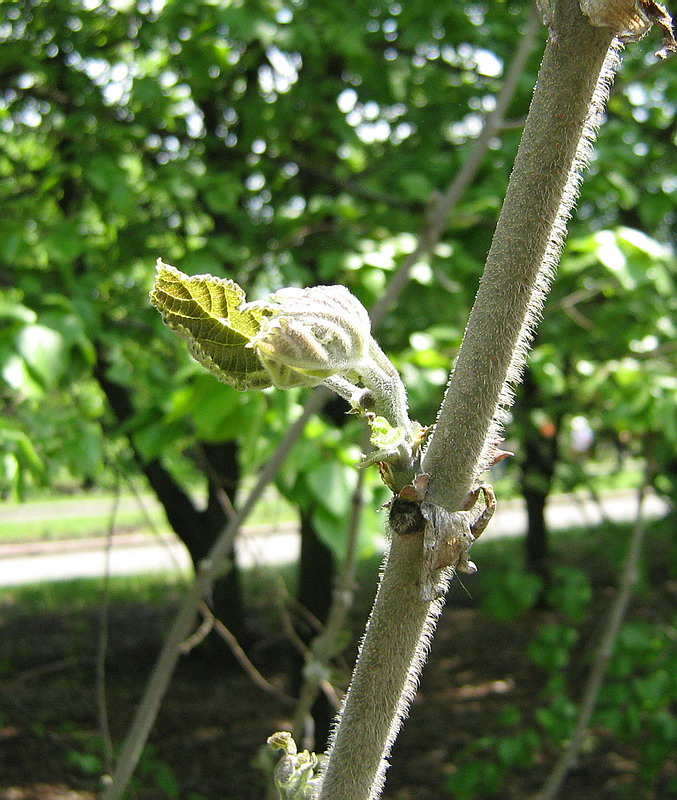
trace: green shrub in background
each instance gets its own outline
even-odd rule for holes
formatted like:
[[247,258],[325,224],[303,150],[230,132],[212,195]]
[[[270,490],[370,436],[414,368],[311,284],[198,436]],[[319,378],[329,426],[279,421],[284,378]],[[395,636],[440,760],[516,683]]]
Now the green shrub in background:
[[[572,678],[587,673],[587,658],[594,647],[594,642],[584,642],[580,628],[590,609],[592,594],[590,579],[583,571],[569,567],[558,567],[547,598],[562,621],[545,623],[536,631],[528,649],[529,658],[548,676],[541,695],[541,703],[529,720],[516,705],[507,705],[498,719],[499,733],[477,739],[461,751],[456,758],[457,769],[448,780],[445,787],[455,800],[487,800],[505,796],[510,778],[539,759],[549,758],[569,740],[579,713],[580,686]],[[677,717],[674,712],[677,699],[677,617],[667,621],[630,620],[623,625],[584,747],[590,758],[595,758],[594,750],[612,738],[627,750],[627,758],[637,764],[635,780],[617,795],[639,798],[673,797],[677,791],[674,756],[677,752]],[[538,581],[516,569],[503,581],[485,580],[483,586],[488,592],[482,604],[484,610],[498,620],[510,621],[523,616],[534,603],[540,589]]]
[[520,618],[535,605],[542,589],[542,582],[541,578],[515,566],[509,570],[481,573],[482,587],[485,593],[482,602],[482,610],[489,616],[501,622],[508,622]]

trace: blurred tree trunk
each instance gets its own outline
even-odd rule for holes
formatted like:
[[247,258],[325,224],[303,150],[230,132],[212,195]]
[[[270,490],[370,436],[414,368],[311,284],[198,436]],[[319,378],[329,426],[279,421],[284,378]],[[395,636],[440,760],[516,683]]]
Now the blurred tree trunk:
[[[209,486],[207,507],[199,511],[189,495],[158,459],[144,460],[131,438],[130,445],[140,471],[144,474],[162,506],[171,527],[187,548],[195,569],[208,554],[215,540],[228,521],[228,510],[220,500],[219,494],[224,491],[230,503],[234,502],[240,475],[236,443],[232,441],[222,443],[201,445],[205,461],[204,470]],[[215,582],[211,598],[206,598],[216,615],[241,642],[248,640],[239,571],[233,555],[232,566],[226,574]],[[108,362],[104,353],[98,348],[98,361],[94,373],[118,422],[123,423],[132,418],[135,412],[128,388],[110,379],[107,375]]]
[[[549,585],[551,572],[549,537],[545,515],[546,503],[551,490],[558,458],[560,428],[562,420],[562,414],[553,403],[544,397],[530,369],[526,369],[515,414],[521,431],[521,453],[519,482],[520,490],[525,501],[527,513],[527,531],[525,543],[525,563],[528,571],[542,577],[544,589]],[[538,411],[544,412],[539,416]]]
[[331,593],[335,574],[333,553],[319,537],[312,519],[312,512],[302,512],[301,517],[301,547],[299,567],[298,601],[321,622],[326,621],[331,601]]

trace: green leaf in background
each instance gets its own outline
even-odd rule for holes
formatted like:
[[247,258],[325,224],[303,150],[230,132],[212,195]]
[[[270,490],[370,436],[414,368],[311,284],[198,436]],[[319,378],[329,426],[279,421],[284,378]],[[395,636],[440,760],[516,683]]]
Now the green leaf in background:
[[4,322],[18,322],[26,324],[34,323],[37,318],[37,314],[33,310],[22,304],[19,300],[19,293],[6,290],[0,292],[0,319]]
[[352,468],[344,465],[337,461],[331,460],[326,460],[318,466],[309,471],[306,477],[307,485],[319,504],[338,517],[344,516],[349,506],[351,492],[353,491],[357,480],[357,472]]
[[155,283],[150,295],[151,301],[160,312],[166,324],[187,340],[192,355],[216,377],[240,390],[266,388],[272,385],[268,373],[263,367],[255,351],[246,347],[259,331],[266,311],[264,306],[245,303],[245,295],[242,289],[231,280],[202,275],[190,277],[159,260]]
[[250,436],[265,410],[265,399],[259,394],[242,395],[231,387],[217,381],[210,375],[204,373],[196,376],[189,385],[183,387],[174,394],[171,401],[171,410],[167,418],[170,422],[183,417],[190,417],[191,423],[202,442],[220,442]]
[[16,428],[8,421],[0,420],[0,492],[18,500],[22,498],[28,475],[38,484],[44,481],[46,474],[46,466],[27,434]]
[[348,534],[348,520],[344,517],[337,517],[325,507],[319,505],[312,511],[312,519],[319,539],[331,550],[335,557],[339,558],[343,557],[345,550],[345,545]]
[[17,336],[17,350],[22,356],[33,376],[36,377],[45,390],[53,389],[58,382],[64,369],[66,356],[63,338],[59,332],[43,325],[26,325]]
[[534,606],[542,589],[542,579],[538,576],[516,569],[506,572],[501,576],[488,572],[482,574],[482,582],[486,592],[482,605],[483,611],[498,621],[507,622],[517,619]]

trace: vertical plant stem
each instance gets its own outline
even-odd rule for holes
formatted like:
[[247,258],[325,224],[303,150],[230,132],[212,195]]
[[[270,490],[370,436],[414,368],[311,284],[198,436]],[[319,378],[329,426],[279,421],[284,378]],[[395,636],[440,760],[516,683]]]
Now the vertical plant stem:
[[[427,500],[458,510],[488,455],[486,441],[495,433],[497,410],[501,402],[507,403],[506,380],[517,377],[524,356],[529,333],[547,285],[544,275],[554,268],[564,236],[564,229],[594,127],[598,103],[603,102],[605,78],[600,79],[613,37],[610,29],[592,28],[581,14],[577,0],[557,1],[552,22],[555,33],[547,45],[529,115],[486,267],[455,371],[452,376],[431,442],[425,455],[424,468],[431,476]],[[394,535],[382,579],[339,723],[333,736],[319,800],[372,800],[380,795],[383,786],[387,756],[409,706],[443,601],[422,602],[420,586],[423,562],[421,535]]]
[[645,483],[638,492],[638,505],[636,519],[626,560],[622,571],[617,594],[609,611],[608,620],[595,653],[592,666],[587,680],[579,714],[574,731],[563,753],[545,782],[544,786],[536,800],[555,800],[567,774],[575,762],[580,750],[599,696],[600,691],[613,654],[614,648],[638,578],[638,569],[642,546],[647,527],[643,514],[643,505],[648,483]]
[[387,765],[385,757],[396,737],[402,721],[403,706],[408,707],[415,693],[419,673],[426,656],[430,638],[443,604],[442,599],[430,603],[422,600],[420,579],[423,565],[422,537],[415,535],[393,537],[380,585],[338,726],[334,734],[319,800],[363,800],[379,797]]
[[610,28],[593,28],[580,11],[577,0],[559,0],[554,5],[552,27],[525,127],[502,209],[453,375],[449,382],[435,428],[424,457],[424,469],[432,475],[427,498],[455,511],[489,462],[489,450],[498,437],[501,406],[508,406],[513,398],[509,383],[518,381],[532,333],[564,241],[567,219],[577,194],[581,171],[586,163],[617,58],[614,48],[609,49],[614,35]]
[[113,538],[119,505],[121,489],[119,475],[116,480],[115,494],[106,536],[104,576],[99,611],[99,630],[96,659],[96,694],[98,725],[103,742],[104,765],[107,771],[112,769],[114,761],[113,747],[110,732],[108,706],[106,688],[106,661],[108,653],[109,635],[109,621],[110,559],[113,542]]

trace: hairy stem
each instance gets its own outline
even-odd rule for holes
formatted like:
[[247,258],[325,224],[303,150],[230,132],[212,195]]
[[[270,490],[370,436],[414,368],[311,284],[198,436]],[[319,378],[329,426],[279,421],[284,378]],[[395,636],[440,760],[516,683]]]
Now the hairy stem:
[[[609,29],[593,29],[581,15],[577,0],[558,1],[552,22],[557,35],[547,45],[529,116],[486,268],[455,371],[449,385],[432,440],[425,455],[424,468],[431,476],[431,489],[426,499],[456,511],[488,458],[487,443],[496,432],[496,414],[501,403],[507,403],[506,380],[517,377],[535,315],[548,283],[543,278],[554,266],[563,238],[565,221],[572,205],[585,151],[580,145],[585,133],[591,139],[597,107],[603,95],[601,75],[613,36]],[[420,586],[423,562],[421,537],[417,534],[395,535],[344,707],[331,744],[320,800],[374,800],[382,791],[387,755],[411,701],[442,601],[422,602]]]
[[490,451],[497,439],[501,408],[510,405],[512,398],[510,383],[518,380],[532,333],[563,244],[567,219],[577,194],[581,172],[586,163],[617,58],[611,28],[593,28],[580,12],[577,0],[559,0],[554,5],[551,36],[546,48],[535,91],[503,206],[454,372],[449,382],[435,428],[422,464],[431,477],[428,499],[456,511],[482,471],[490,463]]
[[361,376],[365,385],[373,392],[375,404],[375,412],[385,417],[393,427],[400,427],[409,435],[411,428],[411,422],[408,415],[408,401],[406,391],[400,375],[392,363],[383,352],[376,341],[372,339],[369,350],[369,359],[365,361]]
[[414,534],[393,537],[389,554],[338,727],[334,734],[319,800],[360,800],[379,797],[384,780],[387,764],[385,757],[398,733],[402,722],[402,705],[408,706],[414,696],[419,672],[425,658],[434,626],[443,604],[442,599],[430,603],[422,600],[420,579],[423,567],[422,535]]

